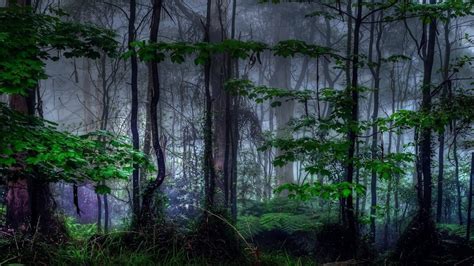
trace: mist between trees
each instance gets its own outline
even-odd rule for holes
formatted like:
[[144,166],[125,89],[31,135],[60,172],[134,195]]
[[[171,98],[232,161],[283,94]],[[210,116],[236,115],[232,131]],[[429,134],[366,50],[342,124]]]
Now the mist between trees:
[[473,262],[472,217],[474,146],[473,138],[474,102],[472,67],[473,57],[473,1],[447,0],[400,1],[388,0],[292,1],[223,0],[114,0],[20,0],[0,2],[0,234],[0,263],[106,265],[217,264],[224,261],[253,265],[307,265],[335,262],[357,265],[389,263],[407,265],[427,264],[468,265]]

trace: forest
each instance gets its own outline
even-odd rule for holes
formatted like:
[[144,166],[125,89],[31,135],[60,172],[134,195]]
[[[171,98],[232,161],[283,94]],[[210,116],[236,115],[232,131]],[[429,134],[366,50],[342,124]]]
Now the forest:
[[36,0],[0,0],[0,265],[474,265],[473,201],[474,165],[474,0]]

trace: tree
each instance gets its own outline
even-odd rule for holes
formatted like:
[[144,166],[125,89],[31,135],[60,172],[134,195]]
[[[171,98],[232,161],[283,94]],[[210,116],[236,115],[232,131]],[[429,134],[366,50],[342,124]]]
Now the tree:
[[[138,152],[140,144],[139,140],[138,123],[138,60],[135,54],[133,52],[130,58],[131,66],[131,95],[132,95],[130,128],[132,134],[133,148]],[[138,219],[140,215],[140,176],[139,169],[138,165],[134,165],[134,170],[132,176],[132,186],[133,190],[132,197],[133,199],[132,203],[134,216],[134,219]],[[128,18],[128,39],[129,49],[133,50],[132,44],[136,39],[136,30],[135,26],[136,16],[136,0],[130,0],[130,12]]]
[[[158,173],[154,181],[150,182],[145,189],[142,198],[142,202],[140,218],[140,223],[144,224],[151,221],[152,210],[151,205],[155,191],[161,186],[165,178],[165,164],[164,153],[160,143],[158,128],[158,118],[157,109],[160,98],[160,81],[158,68],[159,68],[158,62],[154,61],[151,61],[151,70],[150,74],[152,82],[151,101],[150,105],[151,133],[153,145],[153,148],[157,162]],[[161,0],[152,0],[152,19],[150,31],[150,41],[156,43],[158,40],[158,36],[162,6],[163,4]]]
[[[65,51],[63,56],[70,57],[84,56],[94,58],[101,56],[99,50],[103,49],[106,53],[112,53],[115,48],[115,42],[112,33],[89,26],[84,26],[79,24],[61,21],[58,16],[36,14],[28,7],[11,6],[11,7],[0,10],[1,28],[2,61],[0,68],[0,92],[11,94],[10,107],[14,110],[31,115],[35,115],[35,90],[38,80],[46,77],[44,73],[44,64],[42,60],[52,59],[57,60],[58,58],[49,53],[45,48],[51,48]],[[40,169],[36,169],[32,175],[25,175],[10,180],[9,201],[8,200],[9,223],[13,228],[34,229],[38,225],[40,231],[48,233],[58,228],[50,225],[55,223],[48,182],[40,178],[33,178]],[[14,153],[20,161],[30,153]]]
[[[374,89],[373,96],[372,131],[372,137],[371,152],[372,160],[376,160],[379,158],[378,137],[378,129],[376,121],[377,121],[379,114],[379,104],[380,76],[382,60],[381,47],[381,43],[383,32],[383,13],[381,13],[376,22],[376,14],[374,13],[371,17],[369,53],[368,58],[369,68],[374,79],[373,86]],[[376,227],[375,222],[377,202],[377,173],[376,169],[372,169],[371,178],[371,197],[370,220],[371,240],[375,242]],[[373,51],[374,47],[376,52],[376,58],[373,62]],[[375,35],[375,28],[377,25],[377,35]],[[371,4],[375,4],[373,0]]]
[[472,213],[472,203],[474,195],[473,193],[474,173],[474,153],[472,153],[471,156],[471,169],[469,183],[468,201],[467,216],[466,235],[466,239],[470,241],[471,235]]

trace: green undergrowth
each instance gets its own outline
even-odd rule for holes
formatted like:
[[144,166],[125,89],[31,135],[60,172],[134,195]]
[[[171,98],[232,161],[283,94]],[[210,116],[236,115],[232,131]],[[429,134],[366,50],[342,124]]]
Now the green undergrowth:
[[[443,233],[450,234],[460,237],[466,237],[466,225],[452,224],[437,224],[437,229],[441,232]],[[474,241],[474,230],[471,230],[470,240],[473,241]]]
[[92,237],[97,231],[97,225],[95,224],[84,224],[78,223],[74,217],[66,216],[64,219],[66,227],[71,238],[78,240],[83,240]]
[[259,217],[255,216],[246,216],[240,217],[238,222],[237,227],[244,237],[251,239],[258,234],[266,231],[279,230],[285,233],[290,234],[300,231],[314,231],[321,227],[322,223],[313,217],[311,216],[302,214],[296,215],[289,213],[267,213]]
[[[180,243],[174,243],[171,247],[167,246],[160,247],[158,243],[154,246],[150,246],[150,243],[144,242],[137,246],[129,246],[123,245],[121,238],[125,233],[115,233],[106,235],[97,235],[94,240],[74,239],[65,244],[60,246],[50,245],[40,242],[30,246],[31,241],[21,240],[17,242],[19,250],[12,249],[8,254],[2,252],[0,255],[0,265],[7,265],[95,265],[167,265],[255,265],[256,259],[250,255],[246,255],[250,257],[237,258],[233,260],[218,260],[201,256],[190,256],[188,250]],[[260,254],[258,259],[261,265],[318,265],[310,258],[301,258],[290,256],[288,253],[264,253]],[[0,242],[0,247],[9,243]]]
[[[168,225],[162,225],[139,232],[114,230],[108,233],[98,233],[95,224],[80,224],[74,219],[70,217],[64,217],[69,236],[67,241],[62,243],[53,243],[38,235],[26,235],[12,234],[7,237],[0,237],[0,265],[16,264],[21,265],[253,265],[258,262],[262,265],[313,265],[311,259],[294,257],[284,252],[273,253],[263,253],[256,250],[251,250],[243,244],[235,247],[239,250],[233,250],[235,256],[202,252],[203,247],[211,247],[211,243],[207,243],[206,237],[202,237],[196,232],[186,236],[181,234]],[[215,240],[225,246],[222,239]]]
[[313,259],[315,258],[307,257],[295,257],[285,252],[266,252],[261,255],[261,264],[267,266],[265,265],[271,266],[275,265],[282,266],[286,265],[291,266],[305,266],[320,265]]

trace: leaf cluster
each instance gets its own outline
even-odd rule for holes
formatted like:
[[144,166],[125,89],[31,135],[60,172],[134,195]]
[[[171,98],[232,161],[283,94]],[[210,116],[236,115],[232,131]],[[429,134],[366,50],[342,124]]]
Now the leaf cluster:
[[111,31],[105,30],[92,25],[86,25],[65,21],[65,14],[59,10],[53,11],[51,15],[34,13],[32,8],[13,6],[6,8],[0,8],[0,93],[19,94],[25,94],[30,89],[36,87],[39,80],[47,78],[44,70],[45,60],[58,60],[61,51],[66,58],[77,57],[99,58],[103,54],[114,55],[116,48],[115,34]]
[[[134,163],[151,171],[153,167],[145,155],[134,150],[126,137],[117,136],[105,131],[99,131],[80,136],[75,135],[65,132],[58,131],[56,125],[50,122],[16,112],[1,104],[0,109],[0,151],[0,176],[10,181],[20,177],[28,176],[50,182],[64,181],[70,183],[93,182],[97,184],[104,180],[119,179],[126,180],[132,173]],[[109,193],[110,189],[102,185],[96,185],[97,193]]]
[[275,45],[271,46],[261,42],[228,39],[221,42],[204,42],[196,43],[176,42],[172,43],[162,42],[134,42],[131,49],[123,55],[126,58],[136,53],[142,61],[148,61],[161,62],[168,58],[174,63],[182,64],[188,56],[194,56],[194,63],[197,65],[203,65],[209,61],[213,55],[222,54],[228,54],[230,57],[240,59],[249,59],[253,62],[259,60],[261,52],[269,51],[276,56],[293,57],[297,55],[306,56],[314,58],[322,56],[328,56],[338,58],[340,57],[330,48],[311,44],[298,40],[287,40],[279,42]]

